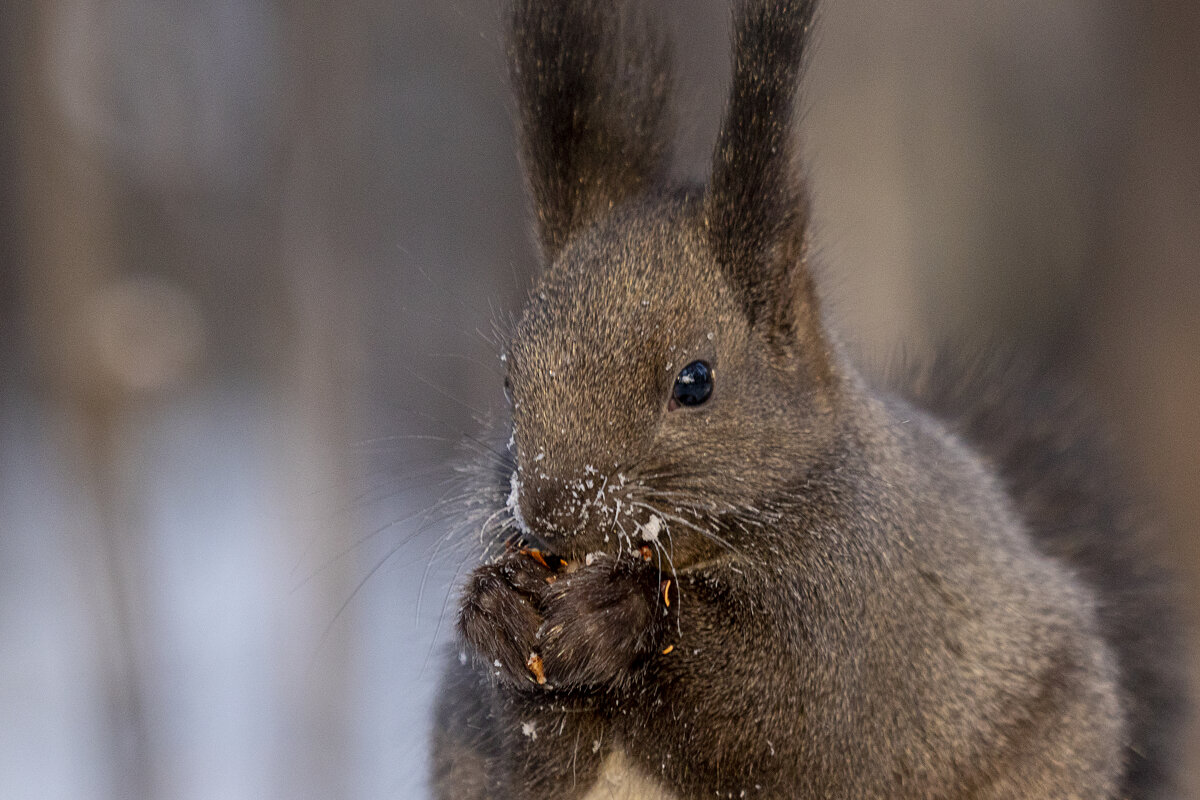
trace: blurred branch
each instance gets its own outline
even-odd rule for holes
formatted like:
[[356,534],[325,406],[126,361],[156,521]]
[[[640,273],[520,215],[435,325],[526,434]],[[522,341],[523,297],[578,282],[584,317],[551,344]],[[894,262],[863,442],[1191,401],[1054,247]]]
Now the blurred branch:
[[25,241],[22,277],[39,378],[50,405],[60,410],[70,422],[61,433],[59,461],[90,499],[96,518],[78,521],[71,531],[76,572],[85,579],[91,598],[88,607],[99,650],[95,663],[108,696],[101,699],[111,736],[104,742],[114,781],[108,792],[112,798],[147,798],[156,796],[139,660],[143,633],[134,609],[142,606],[137,566],[143,534],[134,523],[128,495],[123,493],[116,470],[117,424],[132,399],[99,359],[90,325],[93,298],[120,270],[123,256],[115,213],[114,178],[89,144],[74,135],[46,83],[45,67],[52,57],[48,48],[61,4],[47,1],[27,9],[20,19],[20,87],[18,95],[22,173],[20,182]]

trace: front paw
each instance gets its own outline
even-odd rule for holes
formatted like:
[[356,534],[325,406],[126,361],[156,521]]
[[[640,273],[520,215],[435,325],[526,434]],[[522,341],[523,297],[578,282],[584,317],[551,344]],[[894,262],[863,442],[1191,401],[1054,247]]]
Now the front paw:
[[538,648],[547,681],[552,686],[566,688],[621,684],[626,681],[643,658],[655,652],[670,614],[673,594],[669,584],[660,583],[658,569],[632,561],[603,559],[555,582],[542,596],[543,620],[536,634]]
[[536,635],[543,621],[540,611],[539,594],[547,586],[546,579],[552,575],[549,569],[532,559],[513,552],[496,563],[480,567],[472,575],[465,590],[460,609],[458,628],[461,636],[501,680],[519,687],[535,686],[545,682],[539,659],[535,655],[537,644]]

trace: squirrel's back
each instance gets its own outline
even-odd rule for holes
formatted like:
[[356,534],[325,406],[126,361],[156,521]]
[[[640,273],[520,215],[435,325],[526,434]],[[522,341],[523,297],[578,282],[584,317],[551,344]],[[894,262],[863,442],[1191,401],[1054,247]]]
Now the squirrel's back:
[[924,365],[910,365],[892,382],[895,390],[936,416],[994,466],[1026,524],[1036,547],[1067,565],[1098,597],[1097,614],[1102,634],[1117,658],[1130,738],[1126,750],[1126,776],[1119,797],[1140,800],[1174,796],[1173,780],[1185,710],[1186,682],[1180,656],[1182,638],[1170,581],[1154,558],[1153,521],[1132,489],[1099,416],[1066,384],[1011,359],[972,357],[945,348]]

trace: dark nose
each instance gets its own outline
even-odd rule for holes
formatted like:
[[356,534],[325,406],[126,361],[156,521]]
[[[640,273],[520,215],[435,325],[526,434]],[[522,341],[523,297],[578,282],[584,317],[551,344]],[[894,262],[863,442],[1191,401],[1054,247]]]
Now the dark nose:
[[604,478],[598,474],[589,473],[565,479],[540,473],[520,476],[519,502],[524,521],[534,535],[546,540],[547,544],[581,536],[596,528],[602,514],[601,488],[606,484]]

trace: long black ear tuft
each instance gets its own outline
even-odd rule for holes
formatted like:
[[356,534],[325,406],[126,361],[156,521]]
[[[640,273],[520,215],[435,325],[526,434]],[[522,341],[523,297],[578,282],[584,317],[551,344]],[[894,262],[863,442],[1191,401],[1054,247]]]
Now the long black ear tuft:
[[711,181],[705,201],[705,220],[711,246],[742,299],[753,324],[765,323],[771,333],[786,336],[798,333],[797,326],[816,325],[816,299],[806,262],[808,214],[804,187],[795,165],[797,146],[794,128],[796,97],[810,31],[817,0],[741,0],[734,11],[734,71],[729,103],[715,150]]
[[667,39],[644,15],[631,13],[625,0],[513,0],[509,47],[511,76],[519,109],[524,161],[538,219],[540,237],[546,257],[551,260],[571,235],[613,205],[642,193],[661,179],[667,166],[667,97],[670,87],[670,54]]

